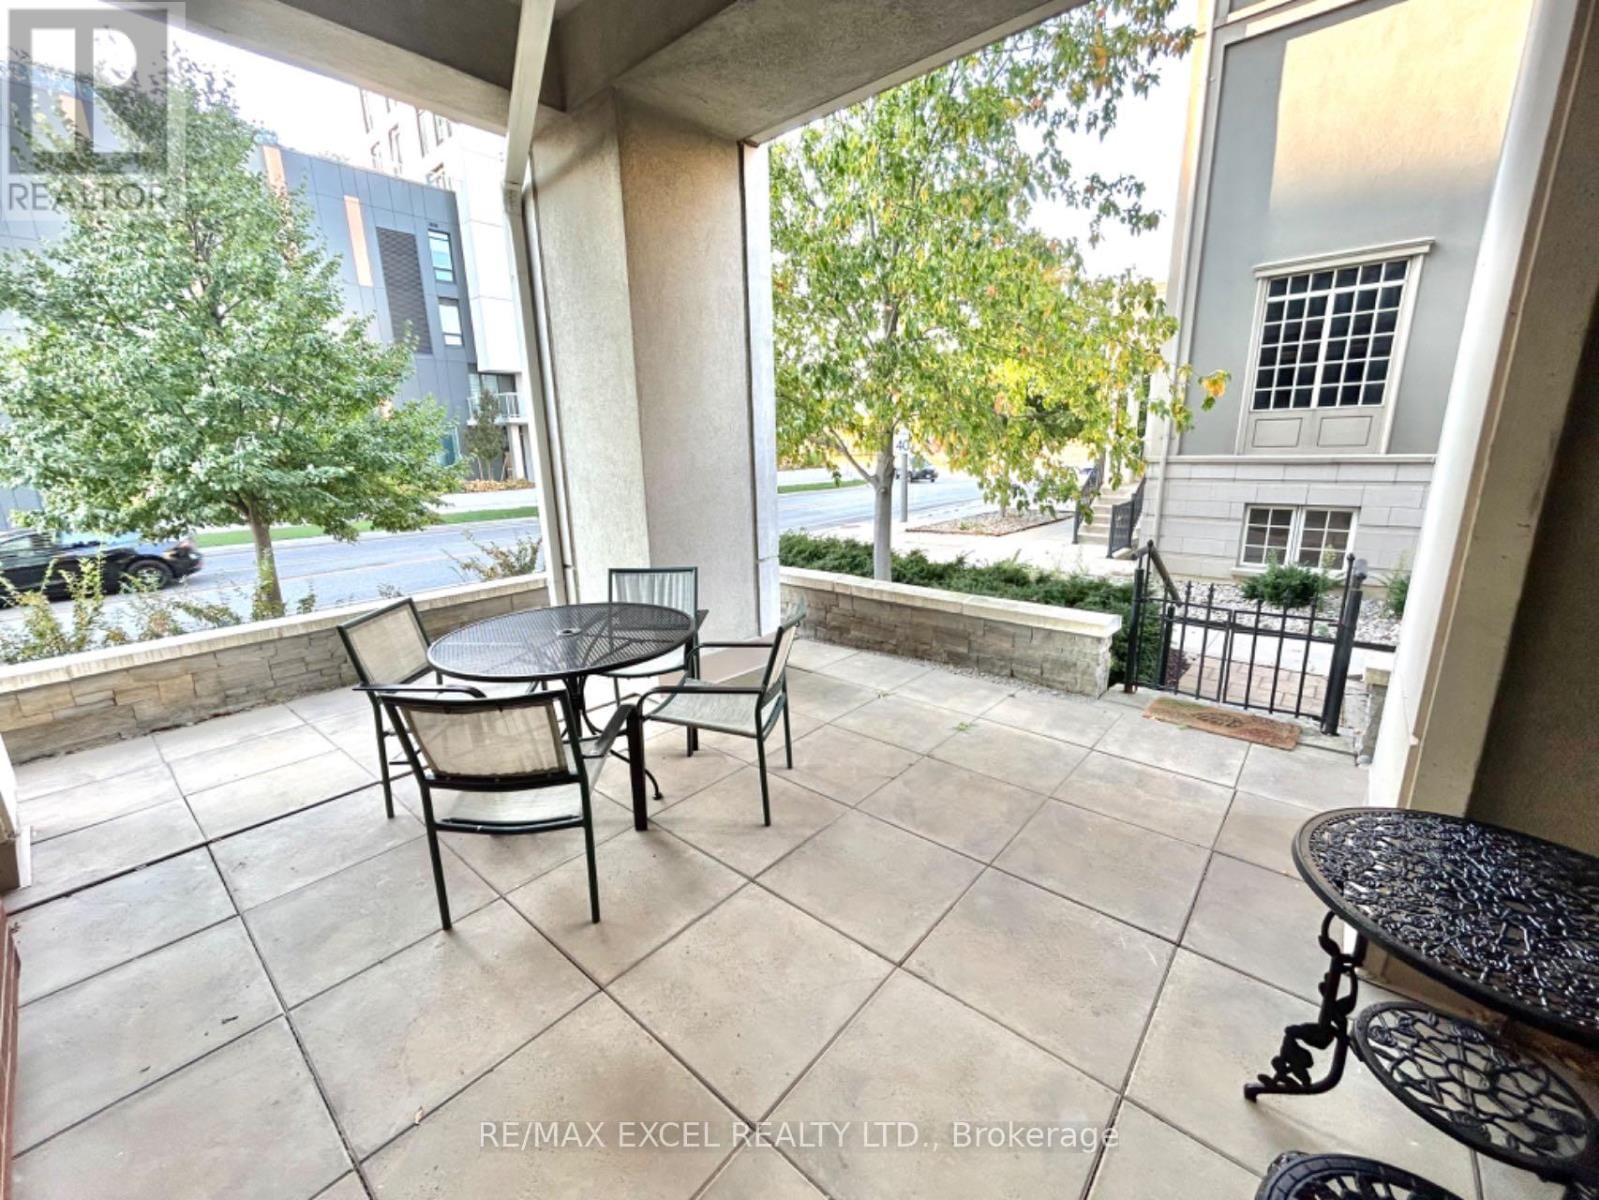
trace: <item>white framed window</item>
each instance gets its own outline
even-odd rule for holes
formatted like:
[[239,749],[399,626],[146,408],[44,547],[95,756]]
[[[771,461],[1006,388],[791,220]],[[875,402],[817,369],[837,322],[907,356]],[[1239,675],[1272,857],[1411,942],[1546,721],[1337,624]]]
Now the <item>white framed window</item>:
[[447,231],[431,229],[427,233],[431,265],[436,282],[455,283],[455,273],[451,237]]
[[399,126],[389,129],[388,138],[389,151],[393,166],[398,170],[403,164],[403,140]]
[[429,169],[426,174],[426,183],[430,186],[446,190],[452,190],[449,176],[444,166],[440,164]]
[[1262,274],[1257,345],[1250,390],[1252,411],[1380,406],[1388,399],[1402,348],[1419,256],[1412,252],[1367,260],[1313,264]]
[[438,309],[443,341],[446,346],[460,346],[464,344],[462,323],[459,303],[452,299],[440,299]]
[[1278,505],[1260,505],[1246,508],[1244,535],[1239,561],[1243,567],[1262,567],[1278,562],[1328,570],[1340,570],[1354,543],[1355,515],[1352,510]]

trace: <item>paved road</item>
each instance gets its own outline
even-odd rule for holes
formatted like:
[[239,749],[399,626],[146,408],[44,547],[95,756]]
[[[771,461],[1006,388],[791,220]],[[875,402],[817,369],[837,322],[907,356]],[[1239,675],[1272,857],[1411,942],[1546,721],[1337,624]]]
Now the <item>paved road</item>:
[[[474,554],[468,533],[485,542],[508,543],[521,536],[539,537],[538,519],[516,519],[436,527],[415,533],[366,536],[351,544],[313,538],[279,543],[275,554],[286,599],[291,605],[314,590],[320,608],[371,598],[391,589],[407,594],[460,582],[464,578],[456,561]],[[779,497],[779,528],[818,530],[871,517],[871,493],[865,486],[833,490],[784,494]],[[247,606],[254,579],[253,552],[248,545],[208,549],[203,569],[181,586],[184,595],[209,602],[221,600],[241,610]],[[967,505],[978,498],[977,484],[965,479],[941,479],[934,483],[911,484],[911,511],[921,513]],[[21,615],[14,610],[0,610],[0,623],[17,620]],[[113,609],[125,603],[113,596]]]

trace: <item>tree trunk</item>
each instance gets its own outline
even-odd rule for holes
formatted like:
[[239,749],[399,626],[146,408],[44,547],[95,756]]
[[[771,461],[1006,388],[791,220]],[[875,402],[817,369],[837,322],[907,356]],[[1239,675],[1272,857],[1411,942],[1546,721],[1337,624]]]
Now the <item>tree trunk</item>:
[[892,581],[891,525],[892,519],[892,491],[894,479],[892,439],[877,454],[876,472],[871,481],[875,495],[874,528],[874,577],[879,580]]
[[257,578],[254,607],[256,617],[275,617],[284,615],[285,607],[276,567],[270,524],[253,506],[247,514],[254,547]]

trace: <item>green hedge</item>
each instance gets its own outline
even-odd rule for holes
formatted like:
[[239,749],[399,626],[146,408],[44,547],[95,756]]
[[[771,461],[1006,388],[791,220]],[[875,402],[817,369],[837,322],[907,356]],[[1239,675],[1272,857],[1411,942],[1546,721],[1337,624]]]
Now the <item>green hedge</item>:
[[[893,578],[895,582],[962,593],[1007,598],[1048,605],[1117,614],[1123,618],[1123,627],[1113,639],[1110,683],[1121,683],[1124,669],[1126,634],[1131,622],[1133,587],[1130,580],[1094,576],[1084,573],[1067,574],[1008,561],[983,565],[968,564],[963,556],[952,561],[932,561],[920,549],[893,556]],[[873,575],[873,548],[861,541],[817,537],[801,532],[787,532],[780,536],[780,560],[782,565],[864,577]],[[1153,635],[1145,637],[1140,656],[1148,671],[1153,671],[1159,618],[1155,619]]]

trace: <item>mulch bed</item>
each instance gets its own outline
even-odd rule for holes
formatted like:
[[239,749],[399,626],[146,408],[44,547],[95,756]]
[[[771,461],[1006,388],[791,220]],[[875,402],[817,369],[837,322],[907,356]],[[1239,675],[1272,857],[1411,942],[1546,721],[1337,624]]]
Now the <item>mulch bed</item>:
[[937,522],[925,525],[908,527],[908,532],[973,534],[983,536],[1003,536],[1057,522],[1065,518],[1038,512],[1014,513],[1003,515],[996,510]]

